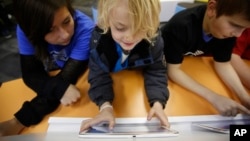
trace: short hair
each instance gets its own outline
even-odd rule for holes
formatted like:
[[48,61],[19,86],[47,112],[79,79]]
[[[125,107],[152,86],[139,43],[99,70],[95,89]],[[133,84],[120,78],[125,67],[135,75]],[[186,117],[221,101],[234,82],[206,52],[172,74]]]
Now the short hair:
[[[153,38],[157,35],[157,31],[160,23],[159,18],[160,11],[161,9],[159,0],[128,0],[128,5],[129,9],[128,13],[130,14],[132,21],[132,34],[142,31],[146,33],[146,37],[145,38],[150,41]],[[109,16],[113,8],[115,8],[117,2],[121,1],[122,0],[99,0],[98,7],[98,18],[97,23],[100,28],[104,30],[104,33],[107,33],[109,29],[110,25],[109,24]]]
[[45,40],[44,38],[47,33],[49,33],[51,27],[53,23],[55,12],[59,9],[63,7],[66,6],[73,17],[74,11],[69,0],[13,0],[14,8],[14,14],[16,18],[18,24],[21,28],[31,43],[35,48],[35,55],[40,59],[45,59],[49,56],[48,52],[47,48],[46,48],[48,44]]
[[224,15],[229,16],[236,14],[240,14],[241,15],[248,21],[250,21],[250,0],[215,0],[216,2],[216,7],[217,17]]

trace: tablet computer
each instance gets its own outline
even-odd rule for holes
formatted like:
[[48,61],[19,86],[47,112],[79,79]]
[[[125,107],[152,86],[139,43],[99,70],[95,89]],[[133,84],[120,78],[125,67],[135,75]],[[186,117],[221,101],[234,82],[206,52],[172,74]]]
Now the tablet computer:
[[250,119],[236,119],[238,120],[233,120],[217,121],[212,121],[206,122],[208,121],[198,122],[193,122],[192,125],[193,126],[208,130],[221,133],[229,134],[230,132],[230,125],[250,125]]
[[153,137],[163,137],[178,136],[179,132],[175,130],[164,127],[157,124],[149,124],[137,123],[133,124],[129,123],[130,124],[115,124],[113,130],[109,130],[109,128],[108,124],[104,124],[96,126],[91,127],[87,130],[81,133],[79,133],[79,137],[84,138],[134,138],[138,137],[142,138]]

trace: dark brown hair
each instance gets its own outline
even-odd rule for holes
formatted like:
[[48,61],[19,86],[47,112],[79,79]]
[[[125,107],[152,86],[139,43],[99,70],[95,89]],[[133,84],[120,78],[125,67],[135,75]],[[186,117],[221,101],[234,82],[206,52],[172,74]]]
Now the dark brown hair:
[[216,5],[217,17],[224,15],[229,16],[236,14],[240,14],[241,15],[248,21],[250,21],[250,0],[214,0],[216,1]]
[[57,10],[65,6],[67,7],[72,16],[73,16],[74,10],[71,5],[69,0],[13,0],[14,8],[14,13],[18,24],[21,28],[31,43],[35,48],[35,54],[38,58],[42,60],[47,58],[49,54],[48,53],[47,47],[48,43],[44,40],[45,35],[49,32],[54,20],[54,15]]

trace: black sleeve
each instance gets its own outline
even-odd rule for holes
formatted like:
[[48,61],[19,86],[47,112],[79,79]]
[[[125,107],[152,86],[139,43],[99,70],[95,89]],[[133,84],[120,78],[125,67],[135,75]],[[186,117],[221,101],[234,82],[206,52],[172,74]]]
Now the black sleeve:
[[100,66],[101,62],[98,63],[96,55],[92,55],[96,53],[91,52],[89,63],[89,70],[88,81],[90,85],[89,92],[88,91],[90,99],[97,105],[100,107],[104,102],[108,101],[111,103],[112,103],[114,98],[114,94],[112,84],[113,86],[113,81],[109,73],[109,72],[103,70]]
[[72,84],[76,83],[77,79],[83,72],[87,67],[87,61],[78,61],[71,59],[69,59],[66,63],[64,67],[58,75],[54,76],[49,76],[47,72],[44,69],[43,63],[34,56],[32,55],[21,55],[21,63],[22,75],[24,83],[33,90],[39,95],[41,95],[54,98],[61,99],[61,98],[68,87],[72,82]]
[[104,102],[108,101],[112,104],[114,97],[113,85],[113,81],[110,75],[109,65],[105,65],[103,61],[107,59],[107,57],[104,53],[100,55],[98,51],[97,50],[97,45],[101,43],[103,39],[101,39],[101,32],[102,32],[100,28],[96,27],[96,28],[92,34],[90,46],[91,47],[89,59],[89,68],[88,81],[90,85],[89,91],[88,91],[90,99],[97,105],[100,107]]
[[72,59],[69,59],[66,63],[64,67],[58,75],[58,77],[62,77],[63,79],[63,80],[67,81],[72,84],[75,84],[77,81],[80,75],[84,73],[87,69],[88,65],[88,60],[80,61]]
[[155,46],[153,47],[151,47],[152,56],[154,57],[154,64],[147,66],[144,70],[144,77],[146,93],[151,107],[153,106],[154,102],[159,101],[162,105],[164,109],[169,98],[169,94],[167,80],[167,72],[166,74],[167,69],[165,65],[163,51],[163,41],[161,37],[159,35]]
[[236,38],[234,37],[230,38],[224,39],[218,39],[214,38],[211,42],[210,45],[212,50],[213,56],[215,61],[220,62],[226,62],[230,61],[232,52],[233,50],[233,48],[235,44]]

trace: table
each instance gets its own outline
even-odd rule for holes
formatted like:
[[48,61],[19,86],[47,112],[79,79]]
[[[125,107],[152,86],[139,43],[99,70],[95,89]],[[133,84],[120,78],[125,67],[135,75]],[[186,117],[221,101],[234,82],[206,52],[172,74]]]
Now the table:
[[[125,118],[146,117],[149,107],[145,93],[143,79],[142,75],[140,71],[130,71],[126,70],[112,75],[114,82],[115,99],[113,104],[114,106],[114,112],[117,118]],[[168,81],[168,87],[171,94],[164,112],[169,116],[184,116],[215,115],[219,113],[207,101],[195,94],[177,85],[171,81]],[[55,111],[47,116],[37,125],[25,129],[20,135],[42,133],[47,132],[48,126],[48,121],[50,117],[74,117],[78,118],[95,116],[99,112],[97,106],[92,102],[90,100],[87,95],[89,86],[87,79],[88,71],[77,81],[77,86],[80,90],[82,95],[81,99],[73,105],[67,107],[61,106]],[[212,62],[212,58],[208,57],[186,57],[183,63],[182,68],[196,80],[218,93],[227,97],[238,100],[222,82],[215,73]],[[32,99],[36,94],[26,86],[21,79],[15,80],[3,83],[0,89],[0,122],[12,118],[14,113],[21,107],[24,101]]]

